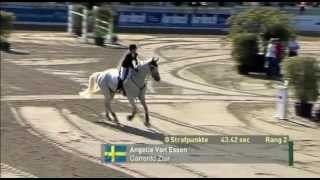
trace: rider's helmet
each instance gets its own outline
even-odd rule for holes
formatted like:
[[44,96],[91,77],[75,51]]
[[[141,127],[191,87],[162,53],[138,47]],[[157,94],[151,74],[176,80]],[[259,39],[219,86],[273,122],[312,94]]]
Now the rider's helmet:
[[138,48],[137,47],[135,44],[131,44],[130,46],[129,44],[129,50],[131,51]]

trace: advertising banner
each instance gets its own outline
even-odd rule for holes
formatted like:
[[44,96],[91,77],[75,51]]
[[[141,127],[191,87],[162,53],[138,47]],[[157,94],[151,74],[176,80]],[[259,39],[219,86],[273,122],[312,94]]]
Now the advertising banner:
[[0,5],[0,10],[6,11],[9,12],[14,13],[14,14],[16,18],[14,23],[16,24],[43,25],[67,25],[68,15],[68,10],[67,6],[45,7],[29,6],[23,5],[25,6],[15,5]]
[[227,27],[226,23],[228,18],[230,17],[230,14],[198,13],[193,14],[189,13],[183,13],[161,12],[145,12],[123,11],[118,11],[117,24],[118,27],[124,27],[153,28],[184,28],[191,29],[195,28],[200,29],[226,29]]

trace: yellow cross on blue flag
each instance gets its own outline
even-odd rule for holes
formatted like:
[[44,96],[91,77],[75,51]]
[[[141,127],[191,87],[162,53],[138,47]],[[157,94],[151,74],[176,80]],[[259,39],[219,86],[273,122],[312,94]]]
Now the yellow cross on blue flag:
[[126,145],[121,145],[105,144],[104,147],[104,161],[108,163],[126,162],[127,158],[126,156],[127,152],[127,148]]

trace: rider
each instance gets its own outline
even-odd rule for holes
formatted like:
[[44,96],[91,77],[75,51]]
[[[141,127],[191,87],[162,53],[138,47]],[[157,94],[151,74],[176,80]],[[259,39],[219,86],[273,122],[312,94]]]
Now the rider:
[[122,90],[123,94],[126,95],[126,94],[123,88],[123,85],[125,81],[129,75],[129,74],[132,70],[136,70],[136,68],[138,64],[137,55],[138,57],[137,51],[137,47],[135,44],[131,44],[129,47],[129,51],[126,55],[121,65],[120,72],[120,76],[118,85],[117,90]]

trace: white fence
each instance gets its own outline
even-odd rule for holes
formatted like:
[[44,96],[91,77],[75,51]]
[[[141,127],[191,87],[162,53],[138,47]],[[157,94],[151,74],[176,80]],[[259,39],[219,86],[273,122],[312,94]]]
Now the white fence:
[[[73,5],[69,5],[68,8],[68,33],[73,34],[73,23],[74,25],[73,19],[73,15],[81,16],[82,18],[82,28],[81,33],[82,31],[81,38],[82,41],[87,43],[88,41],[88,10],[85,8],[84,7],[82,13],[81,13],[73,11]],[[94,17],[94,24],[95,24],[94,28],[98,28],[103,30],[106,32],[107,36],[107,37],[105,38],[110,39],[113,32],[113,23],[111,23],[98,19]],[[98,7],[95,6],[93,10],[97,13]]]

